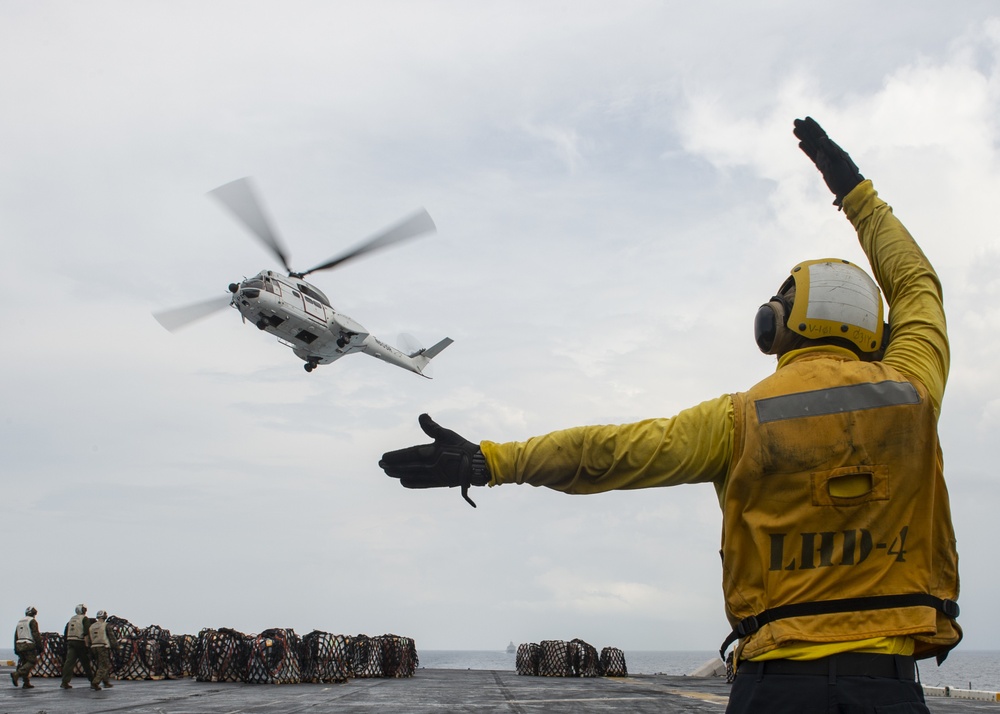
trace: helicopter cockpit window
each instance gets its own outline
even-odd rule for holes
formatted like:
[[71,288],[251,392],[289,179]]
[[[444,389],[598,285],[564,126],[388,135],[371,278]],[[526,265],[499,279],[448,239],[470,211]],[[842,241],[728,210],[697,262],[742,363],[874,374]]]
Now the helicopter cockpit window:
[[328,307],[332,307],[326,296],[318,291],[304,284],[300,283],[298,285],[301,292]]
[[267,291],[273,293],[277,293],[278,291],[272,280],[269,278],[264,278],[264,286]]
[[265,286],[263,281],[254,277],[253,279],[245,280],[243,283],[242,287],[247,288],[254,288],[263,289]]

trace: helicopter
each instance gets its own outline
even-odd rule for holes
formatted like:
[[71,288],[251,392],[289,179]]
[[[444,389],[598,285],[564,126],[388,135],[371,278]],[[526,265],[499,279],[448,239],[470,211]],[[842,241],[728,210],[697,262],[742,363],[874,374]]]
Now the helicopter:
[[302,272],[293,271],[289,265],[287,253],[267,218],[249,178],[245,176],[212,190],[207,194],[219,202],[282,263],[286,273],[265,269],[254,276],[228,285],[228,295],[154,313],[154,318],[169,331],[173,332],[229,306],[239,311],[243,320],[276,337],[304,362],[305,372],[312,372],[317,366],[329,364],[348,354],[363,353],[428,378],[424,371],[430,361],[454,341],[446,337],[427,349],[412,342],[401,350],[386,344],[353,319],[335,309],[325,294],[304,279],[308,274],[334,268],[362,255],[435,230],[436,226],[428,213],[423,209],[335,257]]

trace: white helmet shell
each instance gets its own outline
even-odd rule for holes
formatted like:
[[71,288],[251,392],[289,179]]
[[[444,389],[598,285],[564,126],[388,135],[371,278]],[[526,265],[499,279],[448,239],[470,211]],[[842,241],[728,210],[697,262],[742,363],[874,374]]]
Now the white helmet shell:
[[87,607],[83,604],[78,604],[75,609],[75,613],[78,615],[82,615],[86,613],[87,611]]
[[863,352],[874,352],[881,347],[884,327],[882,298],[877,284],[864,270],[845,260],[833,259],[823,259],[803,262],[793,268],[791,274],[795,283],[795,298],[787,322],[788,329],[809,339],[836,338],[846,339],[854,344]]

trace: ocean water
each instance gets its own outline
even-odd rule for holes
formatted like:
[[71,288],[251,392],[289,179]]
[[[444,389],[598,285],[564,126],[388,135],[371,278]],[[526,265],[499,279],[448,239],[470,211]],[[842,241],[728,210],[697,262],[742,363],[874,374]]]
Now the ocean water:
[[[922,660],[918,665],[922,683],[929,686],[946,686],[1000,692],[1000,651],[955,650],[939,668],[934,659]],[[711,659],[718,660],[718,654],[709,651],[624,651],[629,674],[654,674],[687,675]],[[516,654],[503,651],[442,650],[422,650],[418,648],[419,666],[427,668],[516,670]]]

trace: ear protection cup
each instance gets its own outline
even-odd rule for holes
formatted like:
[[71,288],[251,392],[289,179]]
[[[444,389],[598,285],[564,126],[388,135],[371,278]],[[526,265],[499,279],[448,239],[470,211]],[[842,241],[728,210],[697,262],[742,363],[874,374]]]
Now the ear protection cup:
[[769,302],[759,307],[754,320],[755,340],[760,350],[765,354],[777,354],[796,338],[796,334],[787,328],[787,320],[792,308],[795,293],[793,280],[789,277],[779,291],[779,295],[772,296]]
[[759,307],[754,320],[754,334],[756,343],[763,354],[773,354],[772,350],[780,322],[776,308],[780,308],[780,303],[770,302]]
[[755,340],[763,353],[779,355],[803,345],[805,341],[841,342],[864,359],[878,359],[886,342],[882,300],[878,285],[865,271],[845,260],[821,259],[808,261],[796,265],[775,296],[766,304],[760,307],[755,318]]

